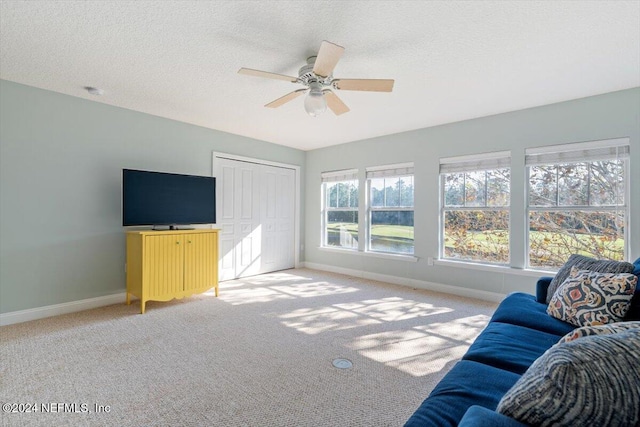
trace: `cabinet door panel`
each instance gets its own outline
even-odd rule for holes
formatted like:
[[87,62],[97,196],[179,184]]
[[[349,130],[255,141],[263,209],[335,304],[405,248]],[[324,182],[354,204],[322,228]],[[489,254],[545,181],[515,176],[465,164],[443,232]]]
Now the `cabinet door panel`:
[[217,277],[217,242],[215,233],[204,233],[202,234],[189,234],[184,236],[185,247],[185,256],[184,263],[185,267],[184,282],[184,290],[187,292],[194,290],[205,288],[209,288],[215,286]]
[[181,292],[183,289],[184,262],[183,249],[183,236],[167,235],[165,236],[152,236],[146,237],[144,253],[147,282],[148,287],[147,298],[162,297]]

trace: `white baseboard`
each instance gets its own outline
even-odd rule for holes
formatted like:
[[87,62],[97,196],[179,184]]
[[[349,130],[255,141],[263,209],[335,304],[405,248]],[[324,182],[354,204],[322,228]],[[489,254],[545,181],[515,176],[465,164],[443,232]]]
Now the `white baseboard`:
[[29,309],[0,314],[0,326],[8,325],[60,315],[115,304],[126,302],[126,293],[121,293],[75,301],[64,303]]
[[492,292],[472,289],[425,281],[375,273],[315,263],[305,262],[304,264],[306,268],[332,272],[357,277],[416,288],[434,291],[493,302],[499,302],[503,300],[506,295]]

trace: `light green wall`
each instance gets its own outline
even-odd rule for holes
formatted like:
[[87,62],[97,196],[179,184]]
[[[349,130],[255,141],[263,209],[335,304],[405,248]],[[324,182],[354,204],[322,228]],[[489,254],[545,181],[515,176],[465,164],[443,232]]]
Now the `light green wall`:
[[[535,292],[535,277],[507,272],[491,272],[441,265],[427,266],[427,257],[437,258],[439,201],[438,172],[440,158],[496,151],[511,150],[512,160],[512,229],[524,231],[519,234],[512,234],[512,267],[523,268],[525,261],[525,201],[524,197],[525,177],[524,156],[525,148],[622,137],[629,137],[631,143],[630,260],[640,257],[640,88],[636,88],[587,98],[440,126],[365,140],[307,152],[305,262],[444,284],[500,293],[516,291]],[[415,162],[415,253],[419,261],[414,263],[318,250],[320,239],[320,174],[324,171],[358,168],[363,178],[365,167],[405,162]]]
[[124,236],[121,224],[121,169],[134,168],[210,176],[212,169],[212,152],[217,151],[300,166],[304,172],[305,152],[261,141],[204,128],[0,80],[0,314],[122,292],[125,288],[124,261]]
[[[618,137],[631,138],[631,182],[640,183],[640,94],[639,88],[541,107],[367,140],[306,152],[123,109],[0,80],[0,314],[117,293],[124,291],[124,241],[120,209],[120,177],[122,167],[205,175],[211,174],[211,152],[217,151],[302,166],[302,241],[306,248],[302,261],[500,293],[515,291],[533,292],[535,277],[440,266],[427,266],[426,257],[438,255],[438,158],[492,151],[511,150],[513,161],[512,207],[514,227],[524,228],[524,192],[514,191],[524,187],[524,148]],[[420,261],[413,263],[320,251],[320,172],[330,170],[364,167],[414,161],[416,170],[415,223],[416,253]],[[640,256],[640,186],[633,184],[631,198],[631,260]],[[524,265],[524,236],[514,236],[512,262],[515,267]]]

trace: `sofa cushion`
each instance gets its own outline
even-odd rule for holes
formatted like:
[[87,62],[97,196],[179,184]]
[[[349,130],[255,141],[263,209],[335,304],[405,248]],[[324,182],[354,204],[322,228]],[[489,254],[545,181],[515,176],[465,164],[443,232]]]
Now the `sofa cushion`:
[[640,354],[640,330],[630,330],[616,334],[591,336],[554,346],[535,362],[501,400],[497,408],[498,412],[525,423],[537,426],[561,425],[566,426],[578,426],[582,425],[620,427],[640,425],[640,372],[637,355]]
[[458,427],[528,427],[528,425],[519,422],[511,418],[489,409],[475,405],[469,408],[463,417]]
[[575,326],[560,320],[553,318],[546,313],[547,305],[536,302],[535,296],[524,293],[512,293],[505,298],[499,305],[491,319],[491,322],[497,322],[513,324],[553,334],[558,335],[558,339],[574,329]]
[[434,389],[428,397],[407,421],[404,427],[456,427],[469,407],[473,405],[479,405],[494,410],[501,398],[516,382],[520,376],[514,373],[503,370],[472,361],[462,360],[455,365]]
[[582,270],[587,270],[606,273],[632,273],[634,269],[634,265],[630,263],[607,260],[599,260],[581,255],[573,254],[568,259],[564,265],[559,270],[549,286],[546,298],[546,303],[549,303],[558,287],[563,283],[570,274],[571,268],[575,266]]
[[557,335],[531,329],[526,327],[492,321],[480,334],[463,357],[466,360],[471,360],[522,375],[536,359],[552,346],[557,343],[560,337]]
[[614,274],[610,273],[601,273],[585,270],[579,270],[573,266],[570,276],[558,287],[549,304],[547,310],[549,315],[577,326],[584,326],[610,323],[623,320],[629,308],[629,304],[636,288],[637,277],[629,273]]
[[640,321],[630,321],[626,322],[620,322],[603,325],[587,326],[578,328],[564,336],[558,343],[562,343],[571,341],[588,336],[599,335],[612,334],[621,332],[632,329],[640,329]]

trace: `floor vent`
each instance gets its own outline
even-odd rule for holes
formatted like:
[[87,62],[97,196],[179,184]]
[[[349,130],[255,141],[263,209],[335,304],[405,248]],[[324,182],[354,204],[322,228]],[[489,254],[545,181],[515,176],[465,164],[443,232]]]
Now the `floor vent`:
[[338,359],[334,359],[332,362],[333,366],[339,369],[348,369],[352,367],[353,365],[351,361],[347,359],[339,358]]

